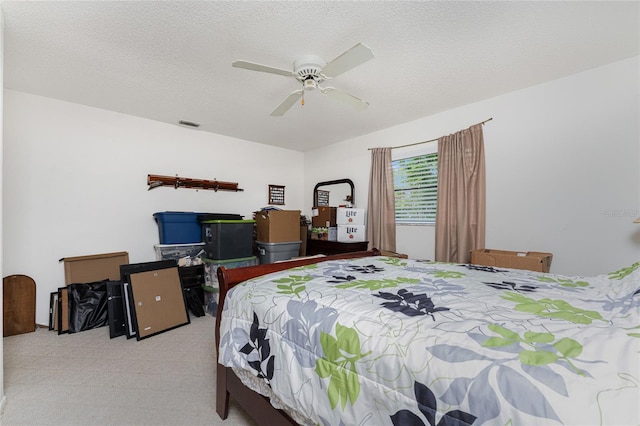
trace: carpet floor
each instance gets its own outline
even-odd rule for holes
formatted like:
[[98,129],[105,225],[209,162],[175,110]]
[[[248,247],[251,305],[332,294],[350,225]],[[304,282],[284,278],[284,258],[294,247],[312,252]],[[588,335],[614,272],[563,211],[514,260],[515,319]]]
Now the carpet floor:
[[216,365],[214,332],[215,318],[208,315],[202,317],[191,317],[191,323],[138,341],[124,336],[110,339],[108,327],[61,335],[43,328],[37,328],[35,332],[6,337],[3,341],[4,351],[4,388],[6,403],[0,415],[0,424],[4,426],[65,425],[135,426],[140,425],[182,425],[246,426],[255,424],[243,410],[231,401],[228,420],[222,421],[215,411],[215,393]]

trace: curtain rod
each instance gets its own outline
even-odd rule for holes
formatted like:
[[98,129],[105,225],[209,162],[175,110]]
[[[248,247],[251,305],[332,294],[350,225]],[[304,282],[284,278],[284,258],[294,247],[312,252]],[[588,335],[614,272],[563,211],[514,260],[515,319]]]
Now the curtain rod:
[[[433,142],[438,141],[439,138],[434,139],[420,142],[398,146],[391,147],[391,149],[401,148],[413,146],[421,144]],[[477,124],[481,124],[483,125],[487,122],[492,120],[493,118],[491,117]],[[373,148],[368,148],[368,150],[371,150],[375,148]],[[473,124],[472,126],[469,127],[473,127]]]

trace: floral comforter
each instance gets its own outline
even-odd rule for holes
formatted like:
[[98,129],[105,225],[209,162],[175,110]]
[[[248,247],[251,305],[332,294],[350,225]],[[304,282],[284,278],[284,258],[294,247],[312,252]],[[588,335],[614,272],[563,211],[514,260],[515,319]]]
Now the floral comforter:
[[491,267],[424,262],[380,256],[320,263],[255,278],[234,288],[227,296],[222,317],[219,363],[247,371],[289,408],[304,416],[309,424],[332,425],[589,425],[640,425],[639,403],[640,399],[640,263],[604,276],[573,277]]

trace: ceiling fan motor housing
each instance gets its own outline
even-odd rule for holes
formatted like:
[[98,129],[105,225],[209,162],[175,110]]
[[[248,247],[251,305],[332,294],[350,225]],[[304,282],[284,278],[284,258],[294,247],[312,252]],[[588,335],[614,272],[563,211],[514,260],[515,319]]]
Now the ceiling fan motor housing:
[[299,81],[303,83],[305,89],[315,89],[318,83],[320,83],[325,80],[322,74],[322,70],[326,65],[326,61],[319,56],[311,55],[304,55],[296,60],[294,63],[294,75]]

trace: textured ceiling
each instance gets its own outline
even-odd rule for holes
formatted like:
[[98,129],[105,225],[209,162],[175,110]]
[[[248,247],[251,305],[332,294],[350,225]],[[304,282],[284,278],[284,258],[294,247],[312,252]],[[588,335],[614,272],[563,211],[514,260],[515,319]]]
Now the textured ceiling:
[[[551,80],[639,54],[640,3],[636,1],[540,2],[322,1],[180,1],[50,1],[46,2],[2,1],[5,29],[5,58],[4,87],[174,124],[183,119],[201,124],[200,130],[297,150],[306,151],[380,130],[432,114]],[[294,78],[233,68],[231,62],[241,59],[288,70],[299,55],[314,54],[330,61],[360,41],[372,49],[375,58],[331,80],[331,86],[370,102],[368,110],[356,112],[316,91],[306,93],[304,107],[297,103],[282,118],[269,115],[299,85]]]

